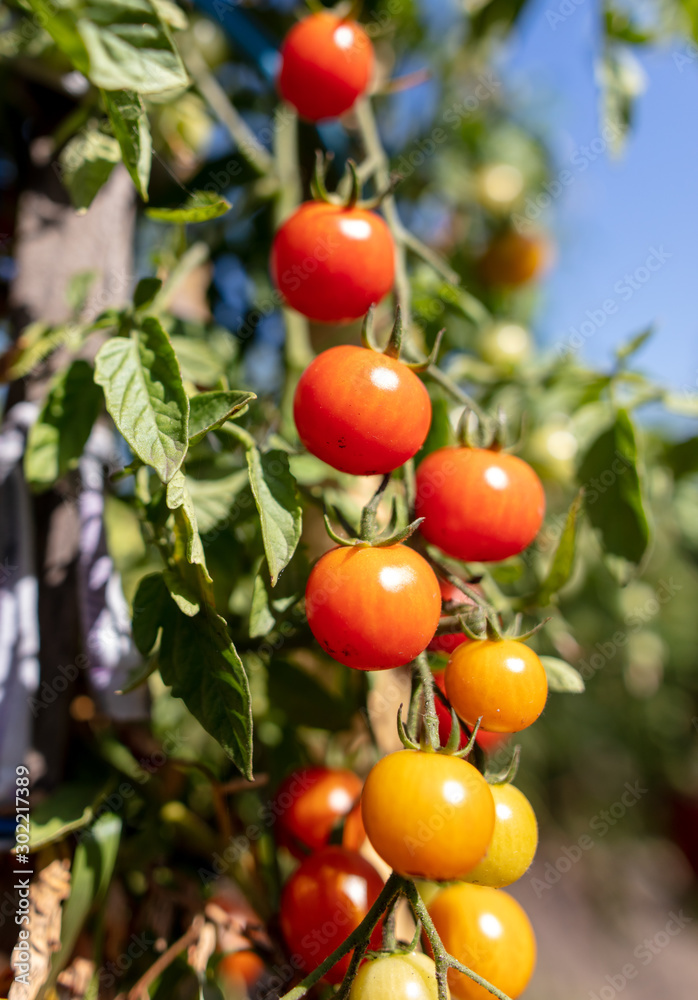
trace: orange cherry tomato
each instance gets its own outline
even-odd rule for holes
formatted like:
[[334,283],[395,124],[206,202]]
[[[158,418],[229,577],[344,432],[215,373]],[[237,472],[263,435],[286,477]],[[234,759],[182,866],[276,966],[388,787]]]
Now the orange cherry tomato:
[[[369,862],[355,852],[339,847],[328,847],[305,859],[287,882],[282,893],[280,912],[281,928],[290,954],[298,956],[303,969],[310,972],[334,951],[359,924],[379,895],[383,885],[381,877]],[[347,970],[351,954],[347,954],[326,975],[326,980],[333,984],[339,983]],[[380,948],[381,928],[380,923],[372,934],[369,947],[375,949]]]
[[399,361],[371,350],[350,345],[332,347],[318,355],[301,376],[296,389],[294,401],[294,418],[300,439],[310,452],[340,471],[361,475],[385,474],[399,467],[416,454],[426,438],[431,420],[431,402],[425,386],[413,371]]
[[[451,732],[452,718],[450,711],[436,695],[434,699],[439,726],[439,739],[442,746],[446,744]],[[509,734],[493,733],[479,729],[476,738],[477,744],[484,750],[491,753],[498,747],[507,742]],[[434,673],[434,680],[439,689],[446,695],[445,669]],[[461,730],[458,749],[462,749],[467,743],[467,737]],[[465,636],[464,641],[470,641]]]
[[[333,769],[319,766],[300,769],[288,776],[280,786],[274,800],[273,809],[276,816],[276,834],[278,842],[289,849],[296,857],[303,858],[308,850],[317,851],[327,845],[334,828],[344,817],[348,818],[357,805],[362,790],[362,781],[354,772],[344,769]],[[348,834],[351,843],[344,845],[357,848],[361,843],[358,832],[354,827]]]
[[218,976],[222,981],[227,993],[235,997],[245,997],[258,982],[265,970],[264,962],[258,954],[249,948],[227,954],[223,957],[218,967]]
[[374,62],[373,46],[363,28],[356,22],[328,11],[315,13],[304,18],[289,31],[281,47],[281,68],[278,79],[278,88],[281,96],[293,106],[303,118],[313,122],[340,115],[349,110],[357,99],[367,90],[371,78]]
[[462,720],[472,727],[482,715],[481,727],[488,732],[511,733],[527,728],[539,717],[546,703],[548,688],[545,670],[537,654],[522,642],[504,639],[498,641],[482,640],[458,647],[452,654],[446,669],[446,690],[449,701]]
[[[461,883],[444,889],[435,896],[428,907],[430,914],[447,952],[514,1000],[524,991],[532,975],[536,959],[536,943],[534,933],[527,915],[517,901],[506,892],[486,887]],[[491,1000],[491,994],[464,974],[451,969],[448,973],[448,982],[454,1000]]]
[[485,856],[474,869],[465,876],[466,882],[498,888],[509,885],[521,877],[529,868],[534,858],[538,842],[538,828],[535,814],[530,803],[520,790],[509,783],[490,785],[495,805],[495,822],[493,835]]
[[435,631],[440,611],[440,598],[437,578],[424,558],[406,545],[397,544],[383,547],[358,546],[352,547],[339,546],[322,556],[311,572],[306,589],[306,611],[309,625],[316,639],[330,656],[350,667],[367,670],[387,668],[407,664],[426,648]]
[[425,519],[420,529],[425,539],[453,557],[467,561],[499,561],[519,553],[532,542],[541,526],[545,510],[545,495],[539,478],[528,464],[516,456],[487,449],[456,447],[445,447],[429,454],[421,463],[417,471],[416,488],[416,514]]
[[516,287],[526,284],[544,272],[550,264],[552,256],[551,247],[547,239],[539,235],[525,235],[514,230],[510,230],[494,238],[479,261],[479,275],[486,284],[494,286]]
[[370,842],[382,859],[400,874],[439,881],[461,878],[477,864],[485,854],[493,832],[495,815],[494,804],[488,783],[474,767],[460,758],[429,752],[402,750],[382,758],[373,768],[367,777],[361,802],[364,825]]
[[371,306],[381,301],[393,285],[395,269],[395,252],[393,238],[384,220],[374,212],[354,207],[343,207],[321,201],[311,201],[303,204],[280,226],[274,238],[271,255],[271,272],[274,283],[289,305],[312,320],[328,323],[344,323],[363,317]]

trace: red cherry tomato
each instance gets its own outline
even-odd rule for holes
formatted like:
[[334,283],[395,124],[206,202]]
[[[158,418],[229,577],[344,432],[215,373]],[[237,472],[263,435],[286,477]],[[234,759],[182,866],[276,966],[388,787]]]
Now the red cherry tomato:
[[321,557],[311,572],[306,589],[306,611],[309,625],[316,639],[331,657],[348,666],[365,670],[382,669],[407,664],[426,648],[435,631],[439,616],[440,600],[437,578],[424,558],[409,547],[400,544],[384,547],[337,547]]
[[379,302],[390,290],[394,282],[395,254],[393,239],[384,220],[374,212],[354,207],[347,208],[319,201],[311,201],[302,205],[281,225],[274,238],[271,255],[271,270],[273,281],[289,305],[310,319],[328,323],[344,323],[363,317],[371,305]]
[[[488,887],[461,883],[444,889],[434,897],[428,908],[435,926],[447,951],[458,960],[515,1000],[527,986],[533,971],[536,959],[536,943],[534,933],[527,915],[517,901],[506,892]],[[462,973],[449,968],[448,984],[454,1000],[491,1000],[492,994]]]
[[488,783],[472,765],[457,757],[431,752],[402,750],[383,757],[368,774],[361,801],[362,813],[368,838],[380,857],[400,874],[439,881],[461,878],[483,858],[491,839],[495,820],[494,802]]
[[363,28],[355,21],[341,18],[330,12],[318,12],[304,18],[289,31],[281,47],[281,68],[278,81],[280,95],[293,106],[303,118],[313,122],[340,115],[349,110],[357,99],[367,90],[371,78],[374,62],[373,46]]
[[545,510],[545,495],[538,476],[528,464],[518,457],[488,449],[445,447],[429,454],[417,469],[417,489],[416,514],[425,519],[420,529],[425,539],[453,557],[467,561],[499,561],[519,553],[532,542],[541,526]]
[[483,730],[499,733],[512,733],[527,728],[537,719],[545,706],[548,690],[547,678],[544,667],[536,653],[521,642],[512,640],[482,640],[458,647],[453,653],[447,666],[445,680],[448,699],[458,715],[472,727],[481,716]]
[[405,365],[394,359],[365,348],[346,345],[331,348],[319,354],[300,377],[294,400],[294,418],[300,439],[310,452],[340,471],[361,475],[385,474],[399,467],[416,454],[426,438],[431,420],[431,404],[427,390],[419,378]]
[[[452,720],[451,713],[436,695],[434,699],[439,727],[439,737],[442,747],[446,743],[451,732]],[[487,732],[479,728],[476,738],[477,743],[484,751],[491,752],[508,741],[508,734]],[[446,695],[446,687],[445,682],[446,670],[434,672],[434,681],[442,692]],[[467,743],[467,736],[461,730],[458,749],[462,749]]]
[[[307,850],[316,851],[327,845],[334,828],[342,818],[348,817],[358,802],[362,787],[362,780],[353,771],[320,767],[309,767],[293,772],[280,786],[274,800],[274,813],[277,817],[276,824],[277,841],[285,846],[298,858],[304,857]],[[351,844],[344,845],[357,847],[357,832],[354,828],[350,832]]]
[[[338,847],[328,847],[304,860],[287,882],[282,893],[280,913],[281,927],[289,952],[299,957],[303,970],[310,971],[328,957],[360,923],[381,891],[383,883],[379,874],[368,861],[355,852]],[[338,962],[326,975],[327,981],[334,984],[341,982],[349,964],[351,952]],[[380,947],[381,929],[379,924],[372,935],[369,947],[376,950]]]

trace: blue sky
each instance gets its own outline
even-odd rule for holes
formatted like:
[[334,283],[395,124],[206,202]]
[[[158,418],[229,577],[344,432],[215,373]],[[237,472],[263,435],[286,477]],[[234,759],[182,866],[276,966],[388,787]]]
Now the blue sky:
[[[588,320],[582,354],[596,363],[607,363],[616,344],[654,322],[658,332],[638,356],[639,365],[656,379],[678,388],[698,385],[698,261],[696,225],[698,218],[698,58],[680,68],[681,56],[688,52],[685,41],[640,53],[648,88],[637,101],[634,124],[620,160],[603,153],[592,161],[580,151],[600,135],[598,99],[593,66],[598,47],[598,12],[595,0],[584,0],[565,21],[551,25],[546,12],[558,10],[560,0],[536,0],[529,7],[504,57],[502,71],[528,119],[542,124],[555,157],[557,170],[569,168],[574,178],[556,200],[549,216],[558,246],[558,260],[543,287],[535,331],[542,343],[555,344]],[[601,323],[604,302],[612,300],[617,308]],[[658,251],[651,273],[642,269],[653,248]],[[624,279],[627,272],[633,277],[634,290]],[[589,322],[588,309],[596,319]]]

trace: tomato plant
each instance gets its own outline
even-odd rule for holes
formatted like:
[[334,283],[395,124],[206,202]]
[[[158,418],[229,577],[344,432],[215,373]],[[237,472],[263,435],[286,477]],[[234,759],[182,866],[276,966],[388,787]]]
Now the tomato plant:
[[446,669],[445,682],[448,699],[458,715],[472,727],[480,717],[483,730],[499,733],[512,733],[527,728],[539,717],[546,703],[548,686],[545,670],[537,654],[520,641],[504,640],[482,640],[458,647],[452,654]]
[[434,962],[426,955],[415,952],[386,955],[364,962],[358,972],[351,989],[350,1000],[419,1000],[437,1000],[438,993]]
[[[330,954],[359,924],[378,895],[383,885],[381,878],[372,865],[357,853],[340,847],[328,847],[305,859],[292,875],[284,887],[280,908],[281,927],[290,953],[298,956],[303,968],[311,970]],[[327,982],[336,983],[340,982],[349,965],[349,957],[345,956],[326,976]],[[380,943],[380,928],[371,936],[371,945],[376,948]]]
[[297,857],[303,857],[308,850],[315,851],[327,845],[334,828],[342,820],[346,821],[342,839],[344,846],[357,849],[363,841],[356,817],[348,821],[358,802],[362,787],[361,779],[353,772],[347,769],[333,769],[325,767],[308,767],[294,772],[282,782],[275,797],[276,835],[278,843],[284,845]]
[[308,367],[299,380],[294,399],[294,419],[300,439],[309,451],[338,470],[359,475],[385,474],[402,465],[416,454],[426,438],[431,420],[431,406],[428,394],[422,382],[411,370],[397,360],[367,349],[347,345],[335,347],[321,353]]
[[369,840],[378,853],[393,869],[402,874],[440,881],[461,878],[481,860],[491,840],[495,818],[494,805],[489,786],[480,773],[466,761],[450,756],[404,749],[386,756],[375,765],[367,777],[361,802],[363,820]]
[[[497,987],[514,1000],[524,991],[531,977],[536,961],[536,941],[530,922],[520,904],[505,892],[482,886],[459,884],[444,889],[435,896],[429,907],[429,913],[446,949],[457,959]],[[484,988],[456,970],[449,970],[448,979],[452,996],[459,1000],[486,1000],[490,995]]]
[[465,877],[466,882],[498,888],[509,885],[519,879],[529,868],[534,858],[538,842],[538,828],[535,814],[527,798],[511,783],[498,783],[490,786],[495,805],[495,820],[493,834],[485,856]]
[[384,220],[374,212],[358,207],[345,207],[322,201],[311,201],[303,204],[280,226],[275,235],[271,253],[271,271],[274,282],[288,304],[308,318],[325,323],[345,323],[363,317],[371,306],[381,301],[392,287],[395,270],[395,250],[392,236]]
[[426,518],[420,529],[425,538],[451,556],[468,561],[490,562],[502,560],[519,553],[533,541],[541,526],[545,510],[545,496],[540,480],[528,464],[516,456],[487,449],[446,447],[433,452],[424,459],[417,471],[417,515]]
[[278,86],[281,96],[293,106],[303,118],[314,122],[344,114],[368,88],[374,64],[373,47],[366,33],[356,21],[323,11],[305,17],[289,31],[281,47],[281,67],[278,78]]
[[363,670],[382,669],[408,663],[424,650],[436,629],[440,611],[440,594],[436,576],[424,559],[412,549],[404,545],[374,546],[337,547],[321,557],[311,572],[306,589],[306,609],[309,625],[316,639],[329,655],[348,666]]

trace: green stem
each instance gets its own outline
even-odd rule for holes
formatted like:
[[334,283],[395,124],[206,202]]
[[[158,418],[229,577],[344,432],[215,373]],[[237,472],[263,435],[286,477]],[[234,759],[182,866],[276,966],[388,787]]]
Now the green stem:
[[244,447],[246,451],[252,450],[257,447],[257,443],[250,433],[236,423],[229,421],[219,429],[230,436],[236,438]]
[[423,713],[424,727],[428,744],[433,751],[440,748],[438,719],[435,708],[433,684],[433,676],[425,653],[420,653],[416,660],[417,670],[419,674],[424,697],[424,709]]
[[403,475],[405,490],[405,500],[407,508],[407,519],[409,523],[416,518],[415,510],[416,504],[416,479],[414,458],[410,458],[403,466]]
[[410,880],[405,880],[403,891],[415,917],[421,924],[430,944],[436,967],[439,1000],[448,1000],[449,995],[447,981],[448,968],[452,968],[467,976],[484,989],[500,1000],[511,1000],[508,996],[492,984],[458,961],[446,951],[427,909],[420,896],[414,883]]
[[370,541],[375,537],[376,531],[376,521],[377,509],[381,499],[390,482],[391,477],[391,473],[387,473],[383,478],[378,488],[375,492],[371,499],[362,510],[359,536],[362,541]]
[[397,945],[396,930],[397,907],[399,902],[400,896],[396,896],[387,909],[385,918],[383,923],[382,942],[382,950],[390,952],[395,951]]
[[487,420],[487,415],[477,402],[463,390],[447,375],[441,369],[431,364],[423,373],[430,378],[443,388],[453,399],[474,411],[481,420]]
[[314,970],[303,979],[299,984],[282,996],[279,1000],[299,1000],[342,958],[351,950],[365,942],[369,941],[371,934],[381,916],[399,893],[403,891],[406,883],[402,877],[393,872],[388,879],[376,900],[357,928]]

